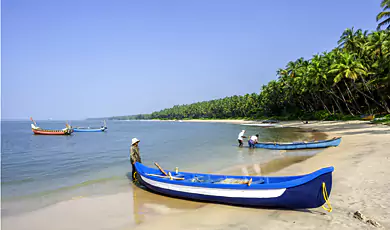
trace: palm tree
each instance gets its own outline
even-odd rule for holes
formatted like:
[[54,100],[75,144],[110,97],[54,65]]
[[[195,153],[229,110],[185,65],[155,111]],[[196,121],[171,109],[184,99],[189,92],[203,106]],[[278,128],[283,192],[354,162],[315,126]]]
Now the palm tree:
[[386,26],[387,24],[387,30],[389,30],[390,28],[390,10],[389,12],[390,6],[390,0],[382,0],[381,5],[380,5],[383,9],[383,11],[378,14],[376,18],[377,22],[378,21],[382,19],[384,20],[378,24],[377,29],[378,30],[380,30],[380,28]]
[[368,75],[368,71],[359,60],[356,60],[355,55],[347,53],[343,53],[340,62],[332,65],[329,73],[335,73],[338,75],[334,79],[335,84],[336,84],[345,78],[352,80],[354,88],[360,93],[362,94],[368,107],[370,107],[368,102],[366,98],[368,98],[378,105],[384,109],[390,114],[390,110],[387,106],[382,104],[377,101],[372,97],[363,92],[363,89],[359,89],[355,82],[359,77],[361,78],[364,86],[369,90],[368,86],[365,82],[364,77]]
[[343,33],[340,38],[338,42],[339,46],[338,47],[344,49],[342,50],[356,53],[355,52],[359,54],[360,55],[366,39],[367,37],[368,32],[367,30],[363,32],[361,29],[354,31],[354,27],[350,28],[352,29],[347,28]]
[[388,56],[390,52],[390,33],[387,33],[383,31],[379,31],[377,32],[373,32],[368,39],[366,46],[367,49],[374,57],[381,58],[384,56],[382,55]]

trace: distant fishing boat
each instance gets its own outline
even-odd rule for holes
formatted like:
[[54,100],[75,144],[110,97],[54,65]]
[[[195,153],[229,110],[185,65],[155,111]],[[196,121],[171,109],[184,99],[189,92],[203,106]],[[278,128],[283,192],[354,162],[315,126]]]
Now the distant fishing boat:
[[270,119],[271,120],[265,120],[261,122],[264,123],[271,123],[269,124],[279,123],[279,121],[278,120],[274,120]]
[[256,123],[242,124],[243,125],[249,126],[266,127],[283,127],[282,125],[278,124],[280,122],[277,120],[265,120],[260,123]]
[[77,127],[73,128],[74,132],[105,132],[107,129],[106,121],[104,119],[104,126],[99,127],[99,128],[83,127]]
[[306,142],[295,142],[287,143],[267,142],[262,142],[255,144],[255,147],[258,148],[272,149],[281,150],[285,150],[306,149],[325,148],[333,146],[335,147],[339,145],[341,141],[341,137],[335,137],[329,140],[316,141]]
[[49,129],[43,129],[37,126],[36,122],[30,116],[30,120],[34,123],[30,125],[34,134],[43,135],[71,135],[71,134],[73,131],[67,123],[65,128],[61,130]]
[[332,210],[328,198],[331,192],[333,167],[324,168],[309,174],[297,176],[268,177],[260,176],[241,176],[219,175],[193,173],[173,171],[164,171],[156,162],[155,164],[159,169],[150,168],[140,163],[136,162],[135,167],[138,174],[137,178],[141,184],[148,188],[150,191],[165,195],[185,199],[244,206],[267,207],[294,209],[316,208],[327,203],[330,208],[324,208],[330,212]]
[[103,132],[108,128],[104,127],[98,128],[82,127],[75,127],[77,128],[73,128],[74,132]]
[[250,123],[248,124],[243,124],[241,125],[249,126],[264,127],[283,127],[283,125],[270,123],[262,123],[258,124],[254,123]]

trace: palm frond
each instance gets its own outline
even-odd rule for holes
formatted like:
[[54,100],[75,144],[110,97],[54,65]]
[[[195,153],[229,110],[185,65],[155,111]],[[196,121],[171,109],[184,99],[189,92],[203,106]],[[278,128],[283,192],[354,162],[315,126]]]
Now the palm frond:
[[382,0],[381,5],[380,3],[381,8],[386,7],[384,6],[389,6],[390,4],[390,0]]
[[383,17],[390,17],[390,11],[383,11],[379,13],[376,18],[377,21],[381,20]]
[[390,29],[390,18],[387,19],[379,23],[377,27],[377,30],[380,30],[381,27],[388,25],[387,28],[388,29]]

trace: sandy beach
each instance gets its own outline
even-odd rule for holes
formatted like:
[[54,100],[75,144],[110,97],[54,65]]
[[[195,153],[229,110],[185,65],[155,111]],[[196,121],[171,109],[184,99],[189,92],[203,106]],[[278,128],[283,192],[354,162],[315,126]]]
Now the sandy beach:
[[[387,177],[390,173],[390,127],[370,124],[366,122],[353,121],[349,122],[313,122],[306,124],[299,122],[283,122],[283,127],[299,127],[326,133],[330,136],[342,136],[342,141],[339,147],[326,149],[313,157],[302,159],[293,164],[275,172],[271,170],[268,175],[296,175],[308,173],[323,167],[334,166],[333,185],[330,201],[334,210],[330,214],[321,208],[297,211],[253,208],[246,208],[186,201],[157,195],[135,188],[129,188],[129,192],[105,196],[84,198],[76,197],[72,200],[59,203],[42,209],[16,216],[7,217],[2,219],[2,229],[27,229],[31,230],[60,229],[114,229],[118,230],[141,229],[285,229],[368,229],[376,228],[381,229],[390,229],[390,204],[390,183]],[[379,223],[380,227],[375,227],[371,224],[353,218],[354,211],[359,211],[368,218]],[[249,121],[226,120],[218,122],[241,123],[254,123]],[[203,122],[216,122],[207,120],[199,120]],[[186,122],[200,122],[198,121],[182,121]],[[142,215],[146,212],[150,215]],[[138,198],[143,200],[139,203]]]
[[349,122],[312,122],[306,125],[299,122],[283,122],[284,126],[309,128],[325,132],[331,135],[343,136],[342,142],[339,147],[326,149],[321,153],[298,164],[294,164],[275,173],[272,175],[297,175],[311,172],[321,167],[334,166],[335,170],[333,177],[333,188],[330,200],[334,211],[329,213],[321,208],[298,211],[244,208],[210,204],[198,209],[174,215],[161,216],[151,223],[140,225],[135,229],[151,229],[155,228],[164,229],[370,229],[375,227],[371,224],[359,220],[353,217],[354,212],[359,211],[368,218],[381,224],[376,228],[390,229],[390,206],[388,202],[390,198],[390,183],[387,177],[390,173],[390,128],[385,126],[367,124],[367,122],[353,121]]

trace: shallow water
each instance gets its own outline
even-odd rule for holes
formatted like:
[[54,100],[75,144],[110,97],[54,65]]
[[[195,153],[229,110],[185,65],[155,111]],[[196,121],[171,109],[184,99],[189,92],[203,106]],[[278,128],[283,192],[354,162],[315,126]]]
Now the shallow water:
[[[288,141],[311,140],[314,134],[317,140],[327,137],[320,133],[302,132],[298,129],[284,128],[270,128],[252,127],[233,124],[140,121],[107,121],[108,131],[104,133],[75,133],[71,136],[53,136],[33,135],[30,126],[30,122],[2,122],[2,174],[2,215],[7,216],[38,209],[59,202],[69,200],[76,197],[119,193],[131,190],[137,194],[137,202],[144,204],[149,200],[153,203],[164,200],[162,206],[175,206],[179,209],[196,208],[203,204],[195,202],[181,201],[166,198],[162,199],[154,194],[135,189],[126,176],[131,169],[129,162],[129,152],[130,142],[133,137],[140,139],[140,150],[143,163],[150,166],[157,161],[163,168],[172,169],[178,167],[182,171],[221,173],[225,171],[233,173],[254,175],[259,174],[269,174],[288,165],[305,159],[317,153],[312,151],[294,151],[284,152],[261,149],[237,148],[237,136],[241,129],[247,129],[247,135],[259,134],[259,141]],[[64,128],[64,122],[49,121],[37,123],[41,128]],[[100,126],[99,121],[73,121],[72,126]]]

